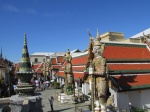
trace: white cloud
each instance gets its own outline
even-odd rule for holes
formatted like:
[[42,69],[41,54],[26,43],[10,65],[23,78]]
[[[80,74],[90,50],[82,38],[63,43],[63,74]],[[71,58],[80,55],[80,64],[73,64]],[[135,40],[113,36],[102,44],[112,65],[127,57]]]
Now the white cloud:
[[3,8],[4,10],[14,12],[20,12],[20,10],[16,7],[12,5],[4,5]]

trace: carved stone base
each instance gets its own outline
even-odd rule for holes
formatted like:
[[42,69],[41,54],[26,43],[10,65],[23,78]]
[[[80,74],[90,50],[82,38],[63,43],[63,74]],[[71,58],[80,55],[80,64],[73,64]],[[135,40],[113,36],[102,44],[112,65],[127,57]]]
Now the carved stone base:
[[95,107],[95,112],[101,112],[101,108],[99,107]]
[[16,91],[19,95],[20,96],[30,96],[34,95],[35,87],[36,89],[35,85],[31,85],[28,83],[22,83],[18,85],[17,86]]
[[106,105],[105,104],[101,104],[101,112],[106,112]]
[[99,100],[96,100],[95,103],[96,107],[95,108],[95,112],[101,112],[101,110]]
[[42,97],[41,95],[37,96],[24,97],[20,97],[17,95],[13,95],[15,96],[11,96],[9,101],[9,105],[11,108],[11,112],[40,112],[44,111],[42,109]]

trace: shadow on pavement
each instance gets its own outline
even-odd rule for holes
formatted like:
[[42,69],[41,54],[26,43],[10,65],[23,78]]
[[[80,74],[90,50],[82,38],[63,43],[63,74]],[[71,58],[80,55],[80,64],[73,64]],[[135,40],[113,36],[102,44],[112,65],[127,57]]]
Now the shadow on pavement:
[[[75,107],[70,107],[72,108],[67,108],[59,110],[54,110],[53,112],[63,112],[64,110],[64,112],[69,109],[73,108]],[[46,111],[48,112],[52,112],[53,111]]]

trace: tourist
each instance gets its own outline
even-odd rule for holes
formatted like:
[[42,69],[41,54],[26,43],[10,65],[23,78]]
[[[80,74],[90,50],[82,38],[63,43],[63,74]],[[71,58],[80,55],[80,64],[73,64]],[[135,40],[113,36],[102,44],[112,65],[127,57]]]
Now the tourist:
[[45,80],[43,83],[43,89],[44,91],[47,87],[47,84]]
[[36,93],[39,89],[39,82],[36,78],[35,82],[36,86],[36,91],[35,89]]
[[54,99],[52,95],[49,99],[50,104],[51,108],[51,111],[53,112],[53,103]]

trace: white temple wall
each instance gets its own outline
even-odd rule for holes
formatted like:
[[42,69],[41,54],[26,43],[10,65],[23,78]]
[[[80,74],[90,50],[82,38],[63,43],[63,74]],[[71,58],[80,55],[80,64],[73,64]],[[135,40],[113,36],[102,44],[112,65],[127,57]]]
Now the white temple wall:
[[127,109],[127,112],[129,112],[129,104],[128,93],[126,92],[119,92],[121,93],[117,93],[117,105],[114,105],[119,108],[120,111],[123,110]]
[[65,80],[66,79],[62,78],[62,85],[65,84]]
[[75,83],[75,87],[77,88],[78,87],[78,83],[76,81]]
[[150,90],[144,90],[138,91],[139,90],[135,91],[123,92],[117,93],[117,105],[120,109],[124,109],[126,108],[128,112],[129,110],[129,103],[131,103],[131,106],[138,107],[136,108],[146,109],[150,108],[150,100],[149,93],[150,95]]
[[90,93],[89,84],[85,82],[85,83],[82,84],[82,92],[83,94],[88,95],[89,91]]
[[57,77],[57,82],[59,82],[59,77]]
[[141,107],[145,109],[149,108],[150,110],[150,89],[146,90],[141,90],[140,94],[141,92]]
[[137,91],[130,91],[128,92],[128,96],[129,102],[130,102],[132,106],[136,107],[141,108],[141,92]]

